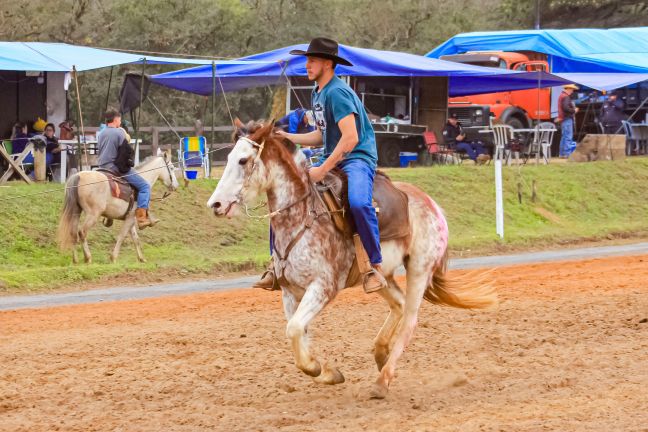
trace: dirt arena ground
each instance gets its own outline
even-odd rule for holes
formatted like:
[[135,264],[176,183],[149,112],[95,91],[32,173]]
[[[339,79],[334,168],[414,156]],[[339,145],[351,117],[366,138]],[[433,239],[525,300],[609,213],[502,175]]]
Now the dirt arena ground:
[[377,296],[365,296],[359,288],[344,292],[311,327],[314,353],[340,366],[348,382],[334,387],[317,385],[294,367],[285,335],[279,294],[248,290],[221,293],[0,313],[0,431],[253,431],[257,430],[316,431],[362,430],[401,431],[648,431],[648,255],[554,264],[542,264],[502,268],[494,273],[502,302],[498,311],[486,312],[457,310],[424,304],[415,338],[403,359],[387,400],[367,400],[368,389],[377,375],[371,354],[372,340],[388,310]]

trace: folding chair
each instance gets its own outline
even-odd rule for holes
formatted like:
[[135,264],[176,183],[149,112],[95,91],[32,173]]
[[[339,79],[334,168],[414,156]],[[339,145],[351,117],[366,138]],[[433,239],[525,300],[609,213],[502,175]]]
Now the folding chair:
[[178,153],[178,157],[185,179],[189,180],[197,177],[197,168],[202,168],[204,171],[204,177],[208,178],[210,174],[210,170],[209,157],[207,151],[207,147],[206,138],[203,136],[198,136],[196,137],[183,137],[180,141],[180,147]]

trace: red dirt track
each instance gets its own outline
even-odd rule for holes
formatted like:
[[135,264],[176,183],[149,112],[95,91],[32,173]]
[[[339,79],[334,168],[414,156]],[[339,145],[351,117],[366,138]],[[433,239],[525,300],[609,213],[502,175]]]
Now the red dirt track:
[[414,340],[400,362],[398,374],[386,400],[367,400],[368,391],[377,374],[371,353],[372,341],[388,311],[379,296],[365,296],[359,288],[345,291],[310,327],[312,350],[321,361],[325,359],[340,367],[348,381],[335,387],[317,385],[295,368],[285,334],[279,294],[252,290],[0,313],[0,431],[251,431],[255,430],[318,431],[360,430],[409,431],[648,431],[648,264],[648,256],[642,256],[500,268],[494,274],[502,303],[497,311],[468,311],[423,304]]

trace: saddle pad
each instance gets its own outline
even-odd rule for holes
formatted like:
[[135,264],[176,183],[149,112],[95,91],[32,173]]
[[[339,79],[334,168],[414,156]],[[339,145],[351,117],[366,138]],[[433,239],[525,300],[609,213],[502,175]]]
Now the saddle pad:
[[135,191],[130,184],[123,179],[120,174],[115,173],[111,171],[102,169],[96,170],[105,175],[108,179],[111,192],[112,196],[119,199],[129,203],[136,198],[134,193]]
[[[373,198],[377,213],[381,241],[392,240],[405,237],[409,234],[410,229],[409,224],[408,197],[404,192],[396,188],[389,177],[381,171],[377,171],[374,181]],[[336,227],[341,231],[347,233],[356,231],[354,222],[348,209],[347,180],[343,171],[335,169],[331,171],[323,181],[324,186],[318,186],[318,191],[323,195],[323,199],[334,216],[338,214],[343,214],[347,224],[353,228],[350,230],[344,229],[336,222]],[[345,212],[338,212],[342,207]],[[336,200],[329,199],[332,195]]]

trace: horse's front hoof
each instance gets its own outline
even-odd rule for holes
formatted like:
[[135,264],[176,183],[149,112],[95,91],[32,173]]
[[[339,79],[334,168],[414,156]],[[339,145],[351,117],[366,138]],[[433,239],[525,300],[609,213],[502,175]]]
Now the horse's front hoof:
[[144,258],[138,258],[139,262],[144,263],[145,263],[148,261]]
[[388,392],[388,387],[381,383],[377,382],[375,383],[374,383],[370,391],[370,399],[383,399],[387,396]]
[[313,378],[316,383],[330,385],[334,385],[344,383],[345,379],[343,375],[338,368],[334,367],[330,367],[325,364],[320,375]]

